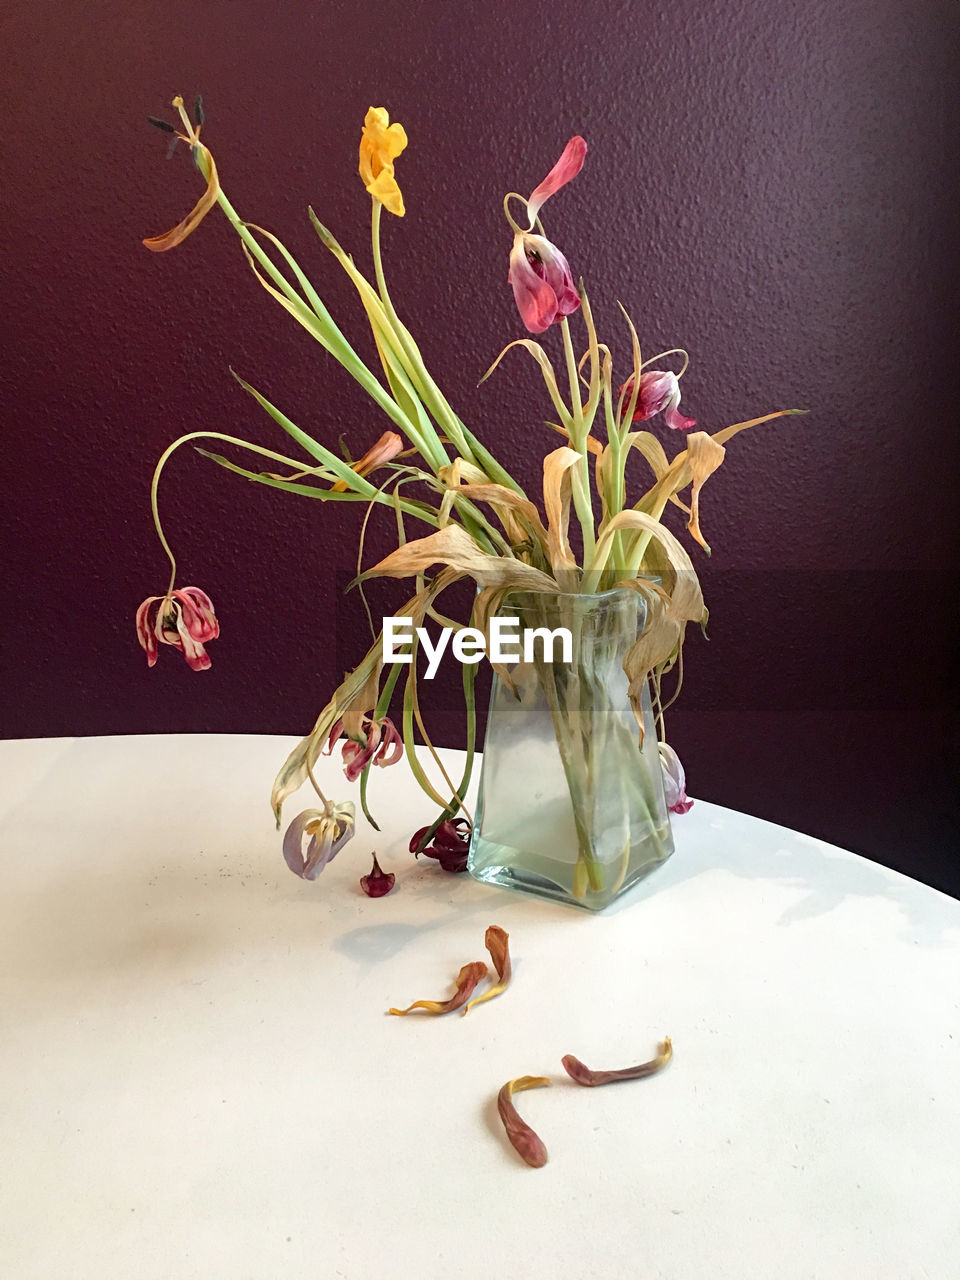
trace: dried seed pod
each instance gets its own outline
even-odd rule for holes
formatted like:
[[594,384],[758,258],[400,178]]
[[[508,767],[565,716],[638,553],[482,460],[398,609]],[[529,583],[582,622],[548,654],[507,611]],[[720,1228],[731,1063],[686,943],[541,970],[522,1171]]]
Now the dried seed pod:
[[493,998],[502,993],[509,984],[511,977],[511,964],[508,945],[509,935],[498,925],[490,925],[485,934],[485,945],[490,955],[498,975],[498,981],[486,991],[470,1000],[462,1011],[464,1015],[475,1005]]
[[454,1011],[467,1001],[479,982],[487,974],[487,966],[483,961],[469,963],[461,968],[456,981],[457,990],[455,995],[448,1000],[442,1002],[419,999],[405,1009],[391,1008],[387,1011],[394,1015],[403,1016],[416,1009],[422,1009],[431,1014],[442,1014]]
[[374,853],[372,869],[370,873],[361,877],[360,884],[363,891],[369,897],[376,898],[384,896],[390,892],[395,883],[395,874],[383,872]]
[[546,1164],[548,1157],[544,1143],[531,1127],[520,1117],[512,1101],[513,1093],[551,1084],[547,1077],[522,1076],[508,1081],[499,1091],[497,1102],[498,1111],[509,1140],[518,1153],[529,1166],[539,1168]]
[[617,1070],[596,1071],[589,1068],[572,1055],[563,1056],[562,1064],[568,1075],[579,1085],[592,1087],[620,1081],[639,1079],[652,1075],[666,1066],[672,1057],[672,1043],[669,1037],[665,1037],[659,1048],[657,1056],[651,1060],[633,1067]]

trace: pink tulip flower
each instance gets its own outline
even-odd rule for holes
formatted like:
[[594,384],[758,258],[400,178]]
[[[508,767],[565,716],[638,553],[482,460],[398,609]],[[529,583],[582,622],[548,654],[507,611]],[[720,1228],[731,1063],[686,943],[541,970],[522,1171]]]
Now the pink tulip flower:
[[[219,626],[211,599],[198,587],[185,587],[170,591],[164,596],[148,597],[139,607],[135,616],[139,643],[146,653],[149,667],[155,666],[158,654],[158,643],[170,645],[181,651],[192,670],[199,671],[209,669],[211,660],[203,645],[219,637]],[[156,617],[151,621],[150,614],[156,604]]]
[[581,171],[588,146],[582,137],[574,136],[567,144],[559,160],[531,195],[527,203],[528,230],[516,227],[508,276],[523,323],[531,332],[540,333],[579,308],[580,300],[567,259],[545,236],[533,233],[540,206]]
[[[674,372],[655,370],[641,374],[639,394],[633,418],[634,422],[647,420],[664,410],[664,420],[669,428],[686,431],[696,426],[696,419],[686,417],[678,412],[680,397],[679,379]],[[628,399],[632,393],[633,378],[625,384],[625,394]]]

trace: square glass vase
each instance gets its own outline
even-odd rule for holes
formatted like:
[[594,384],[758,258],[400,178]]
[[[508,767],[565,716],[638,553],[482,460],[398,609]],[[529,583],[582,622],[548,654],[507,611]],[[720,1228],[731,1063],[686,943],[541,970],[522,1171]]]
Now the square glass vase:
[[[473,878],[590,910],[602,910],[667,859],[673,848],[649,689],[645,683],[640,706],[644,729],[641,745],[638,720],[631,705],[623,659],[642,631],[646,615],[644,597],[630,588],[619,588],[595,595],[514,593],[505,600],[498,616],[518,619],[519,643],[509,645],[525,659],[505,667],[505,675],[494,674],[468,868]],[[536,630],[570,632],[569,661],[555,638],[552,655]]]

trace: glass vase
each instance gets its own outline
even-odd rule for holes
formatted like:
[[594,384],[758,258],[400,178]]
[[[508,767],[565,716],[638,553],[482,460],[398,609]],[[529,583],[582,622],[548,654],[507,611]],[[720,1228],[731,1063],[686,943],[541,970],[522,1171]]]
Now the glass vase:
[[[505,600],[499,616],[517,618],[519,639],[509,647],[523,655],[520,662],[504,664],[509,682],[494,674],[468,868],[474,878],[591,910],[601,910],[664,861],[673,850],[649,690],[643,689],[643,744],[628,696],[628,680],[621,664],[646,620],[644,598],[632,589],[622,588],[595,595],[516,593]],[[553,659],[533,630],[567,628],[571,641],[568,661],[555,640]]]

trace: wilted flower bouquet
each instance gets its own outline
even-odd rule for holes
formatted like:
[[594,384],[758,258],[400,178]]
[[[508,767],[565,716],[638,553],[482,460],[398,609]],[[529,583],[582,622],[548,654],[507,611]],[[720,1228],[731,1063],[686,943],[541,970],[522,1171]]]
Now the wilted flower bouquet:
[[[177,646],[195,671],[211,665],[204,646],[220,634],[212,603],[198,587],[176,587],[176,562],[158,519],[157,486],[166,460],[184,442],[216,440],[265,459],[270,469],[250,469],[219,453],[200,452],[245,479],[320,501],[363,504],[367,519],[378,505],[396,521],[397,548],[378,564],[363,568],[361,533],[358,581],[381,576],[415,579],[415,591],[389,624],[406,627],[392,663],[385,661],[383,632],[336,688],[313,727],[280,769],[271,797],[278,824],[284,800],[309,779],[320,799],[288,827],[283,852],[293,871],[313,880],[355,831],[354,804],[330,802],[317,785],[313,771],[318,755],[339,743],[346,776],[358,781],[366,817],[370,767],[391,764],[405,754],[416,780],[441,812],[413,843],[454,856],[464,834],[464,803],[474,757],[476,647],[462,667],[468,726],[466,770],[457,782],[448,777],[425,728],[418,688],[418,654],[427,618],[483,643],[499,615],[515,616],[522,633],[564,629],[573,648],[562,662],[533,647],[514,661],[497,661],[493,709],[504,705],[507,739],[547,726],[565,795],[549,798],[537,791],[538,763],[527,754],[525,788],[542,818],[555,799],[565,807],[525,881],[521,845],[504,827],[523,822],[513,799],[496,806],[497,774],[517,773],[512,764],[497,765],[498,735],[491,719],[483,768],[492,767],[473,834],[476,873],[599,907],[669,852],[665,802],[678,813],[687,808],[682,768],[663,738],[664,674],[679,666],[686,625],[707,620],[700,586],[689,554],[661,519],[669,503],[683,511],[689,536],[707,551],[698,516],[701,487],[725,458],[724,444],[740,431],[782,415],[774,412],[707,434],[678,409],[687,354],[677,348],[644,360],[635,326],[621,307],[633,355],[625,378],[615,379],[611,349],[599,340],[585,289],[576,285],[566,258],[544,234],[542,205],[580,172],[588,147],[576,136],[528,200],[510,192],[503,206],[513,237],[508,276],[521,319],[533,335],[560,327],[562,376],[541,344],[525,336],[510,342],[485,375],[515,346],[532,355],[542,375],[562,444],[545,454],[539,506],[449,405],[390,297],[381,254],[381,214],[405,215],[394,164],[408,143],[404,130],[379,107],[367,111],[358,165],[372,208],[372,273],[365,274],[312,211],[308,213],[319,238],[355,286],[373,334],[382,370],[374,373],[351,346],[308,277],[276,236],[237,215],[221,187],[214,156],[200,138],[203,115],[199,98],[192,119],[176,97],[181,127],[152,121],[188,147],[207,187],[193,210],[172,231],[143,243],[156,252],[176,247],[217,203],[240,237],[247,263],[262,286],[367,392],[391,426],[353,462],[311,436],[244,380],[239,382],[302,451],[298,458],[219,432],[190,432],[170,446],[157,463],[152,488],[153,519],[172,568],[167,594],[144,601],[137,614],[138,635],[152,666],[160,643]],[[465,577],[477,585],[469,621],[451,620],[436,611],[441,592]],[[658,416],[683,443],[671,459],[658,436],[636,425]],[[444,777],[442,792],[427,774],[414,748],[418,732]],[[628,493],[627,461],[636,450],[649,474],[641,491]],[[578,312],[584,329],[578,353],[568,318]],[[397,724],[389,717],[401,675],[404,681]],[[527,708],[526,718],[510,721],[509,706]]]

